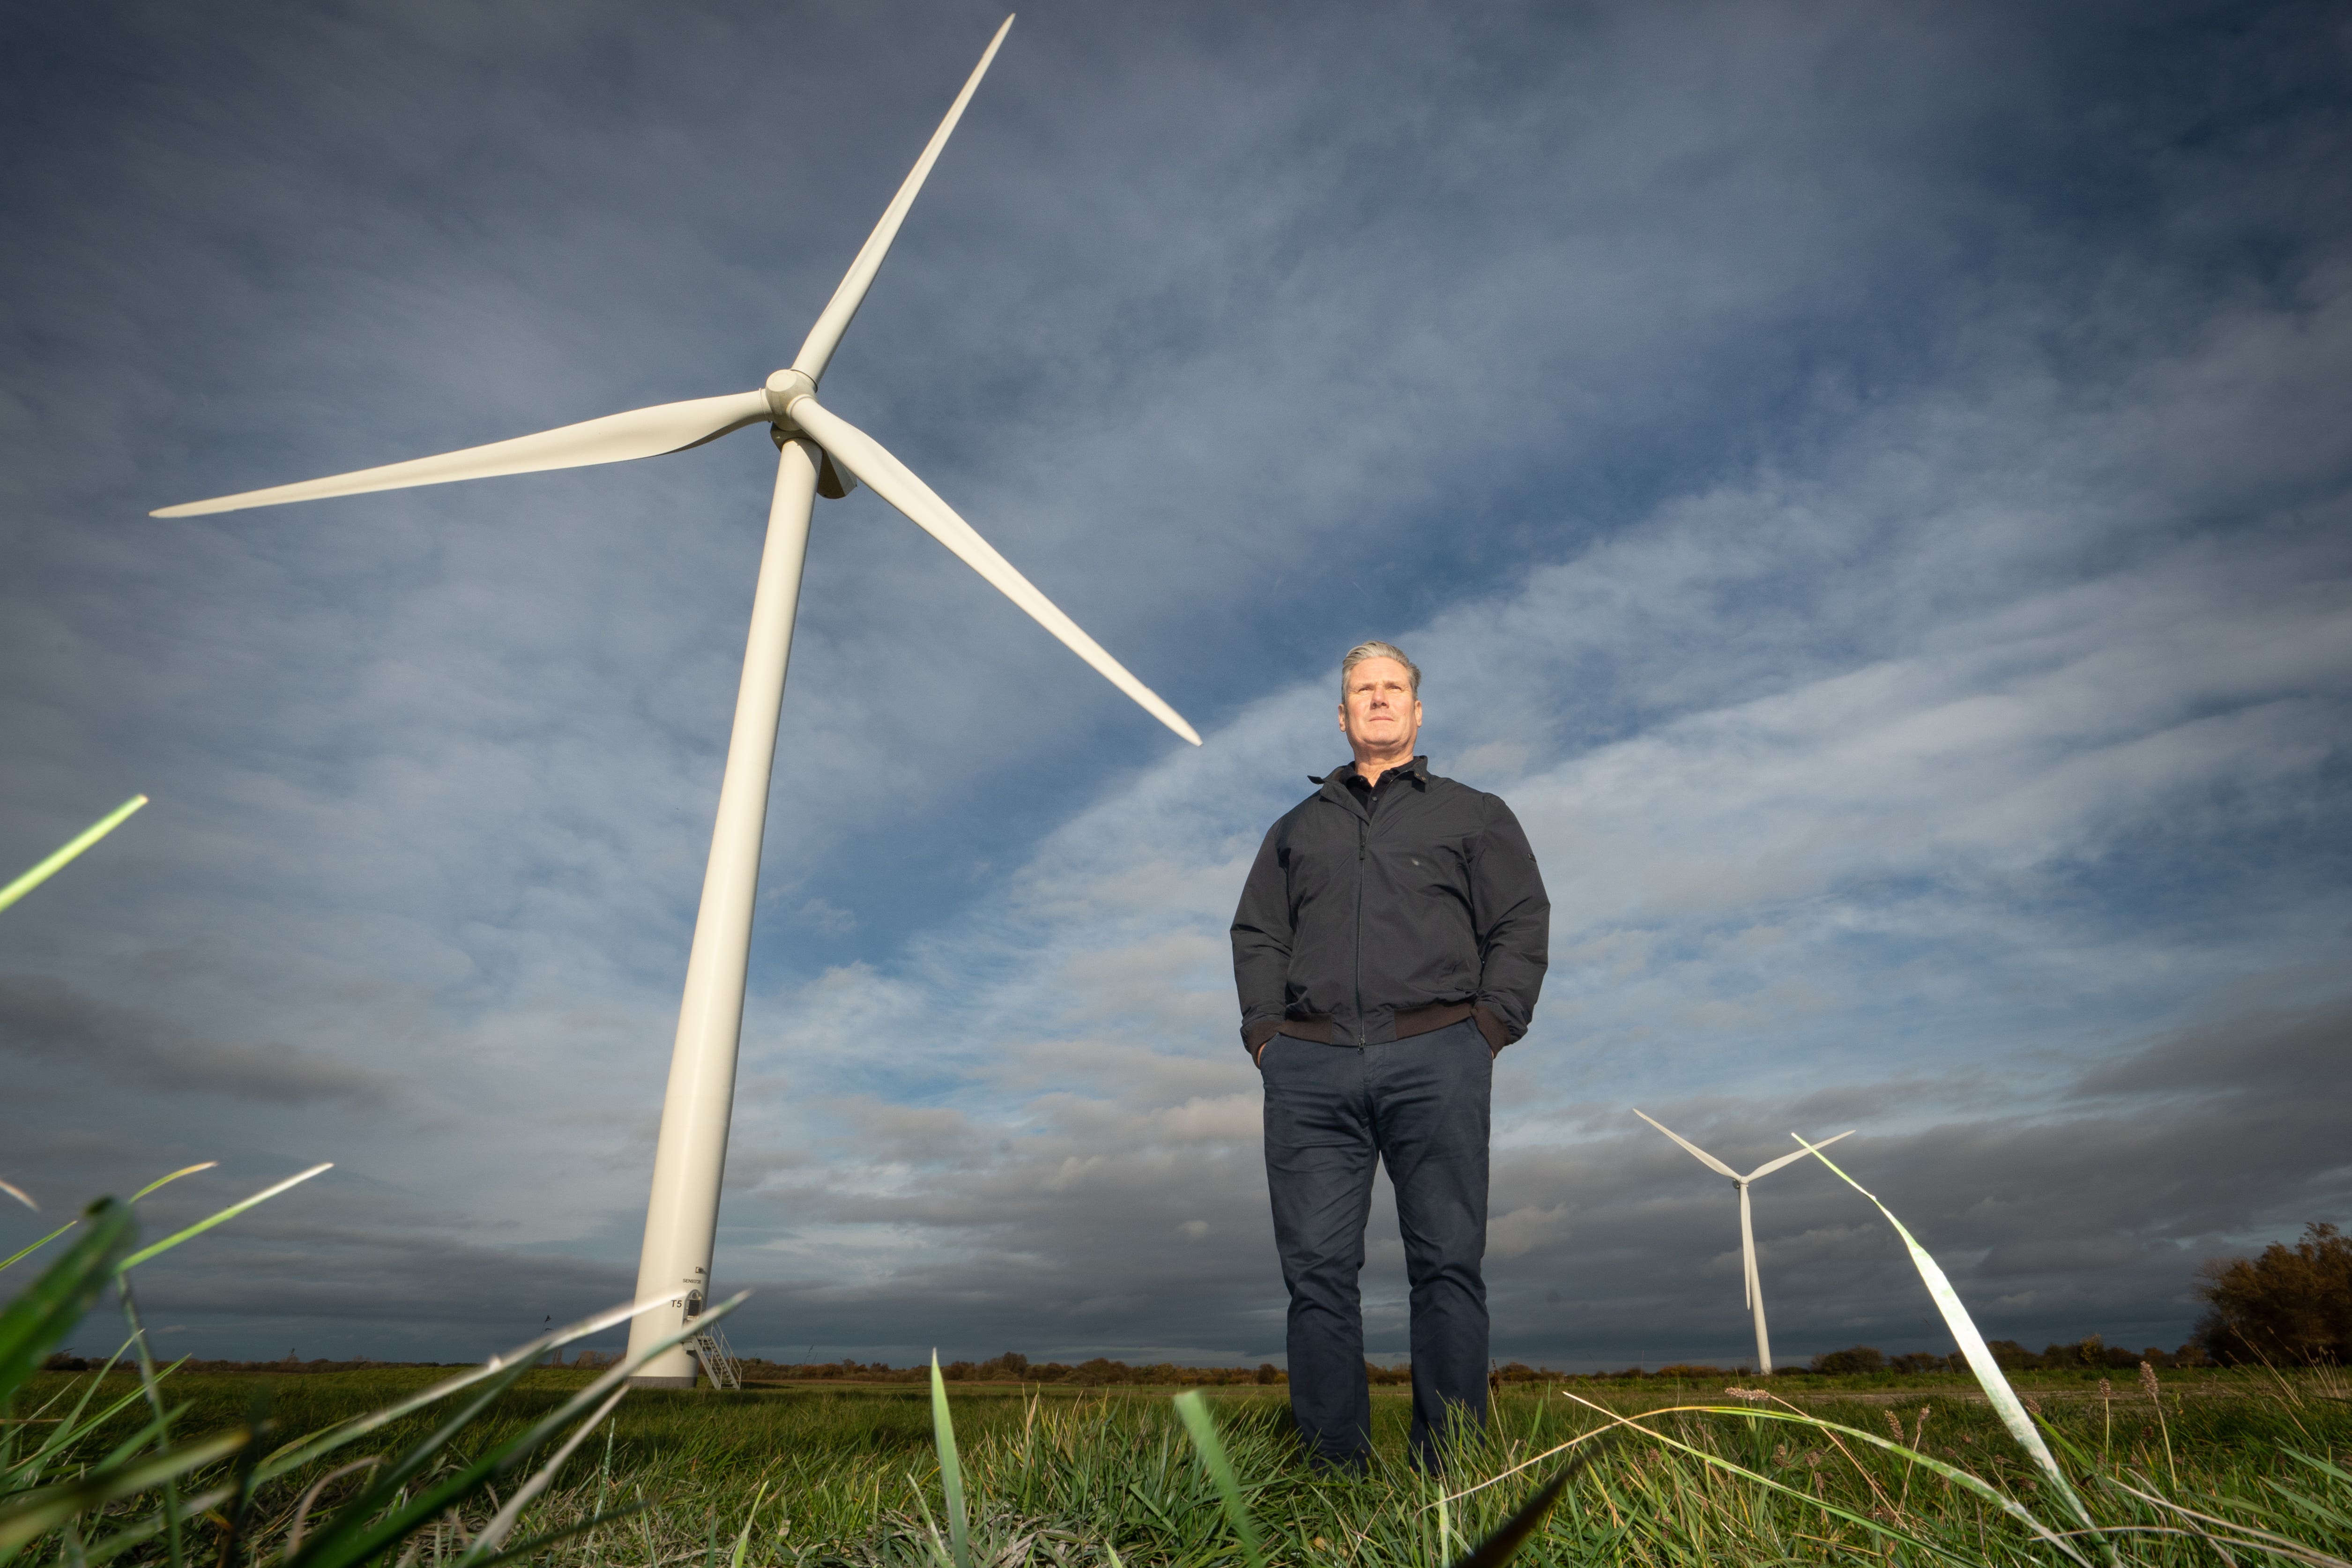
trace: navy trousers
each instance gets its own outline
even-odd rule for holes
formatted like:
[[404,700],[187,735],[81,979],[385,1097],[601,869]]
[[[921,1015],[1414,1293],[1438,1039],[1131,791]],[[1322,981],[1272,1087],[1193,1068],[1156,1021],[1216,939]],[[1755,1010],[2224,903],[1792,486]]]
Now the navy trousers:
[[1488,1321],[1482,1272],[1486,1225],[1492,1054],[1475,1023],[1467,1020],[1421,1036],[1364,1047],[1322,1044],[1277,1034],[1259,1060],[1265,1092],[1264,1139],[1276,1237],[1288,1293],[1287,1353],[1292,1408],[1304,1440],[1326,1460],[1353,1465],[1369,1457],[1371,1433],[1359,1285],[1376,1159],[1385,1165],[1395,1191],[1410,1286],[1413,1456],[1423,1467],[1434,1467],[1451,1427],[1484,1420],[1487,1390]]

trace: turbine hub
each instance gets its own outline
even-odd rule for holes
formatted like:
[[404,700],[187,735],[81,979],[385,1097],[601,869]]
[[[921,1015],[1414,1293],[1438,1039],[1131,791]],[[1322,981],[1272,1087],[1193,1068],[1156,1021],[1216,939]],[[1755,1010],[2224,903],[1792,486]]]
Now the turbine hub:
[[816,389],[814,380],[798,369],[786,368],[771,374],[765,384],[765,397],[774,421],[779,426],[791,428],[790,409],[792,404],[802,398],[813,395]]

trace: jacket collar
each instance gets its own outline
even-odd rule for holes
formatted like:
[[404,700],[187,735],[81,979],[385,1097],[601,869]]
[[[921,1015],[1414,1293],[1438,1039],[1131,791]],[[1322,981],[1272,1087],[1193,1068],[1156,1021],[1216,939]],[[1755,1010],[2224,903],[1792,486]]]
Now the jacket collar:
[[[1383,776],[1406,779],[1424,787],[1429,778],[1427,768],[1428,758],[1424,755],[1417,755],[1406,763],[1386,770]],[[1344,789],[1348,782],[1359,776],[1356,765],[1351,759],[1324,776],[1309,776],[1309,782],[1318,785],[1336,784]]]

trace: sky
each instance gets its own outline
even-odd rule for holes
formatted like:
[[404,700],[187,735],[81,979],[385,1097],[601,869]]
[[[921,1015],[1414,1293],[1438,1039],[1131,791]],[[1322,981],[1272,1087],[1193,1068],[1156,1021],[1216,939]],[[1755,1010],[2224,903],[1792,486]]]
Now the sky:
[[[1024,10],[826,376],[826,403],[883,442],[1204,736],[1185,747],[869,491],[819,505],[781,728],[716,1265],[738,1351],[782,1358],[1281,1361],[1283,1302],[1224,929],[1263,830],[1346,753],[1332,719],[1341,651],[1386,637],[1421,664],[1432,766],[1510,802],[1554,900],[1550,973],[1531,1031],[1498,1061],[1488,1279],[1496,1357],[1578,1368],[1752,1359],[1732,1188],[1635,1118],[1636,1106],[1743,1169],[1821,1135],[1941,1260],[1988,1336],[2174,1347],[2192,1327],[2198,1266],[2352,1214],[2344,1064],[2352,1028],[2352,262],[2350,19],[2326,4],[1081,5]],[[0,1215],[0,1249],[185,1163],[220,1162],[141,1204],[152,1235],[321,1160],[335,1169],[141,1270],[144,1312],[173,1354],[472,1359],[630,1294],[677,1005],[731,712],[774,455],[757,429],[656,461],[168,521],[151,509],[757,385],[790,356],[1003,15],[966,3],[181,5],[96,0],[0,19],[0,872],[11,874],[135,791],[154,803],[0,922],[0,1173],[45,1206]],[[1891,1228],[1861,1197],[1808,1161],[1758,1184],[1755,1214],[1776,1355],[1951,1348]],[[1364,1287],[1370,1352],[1404,1354],[1403,1264],[1383,1183]]]

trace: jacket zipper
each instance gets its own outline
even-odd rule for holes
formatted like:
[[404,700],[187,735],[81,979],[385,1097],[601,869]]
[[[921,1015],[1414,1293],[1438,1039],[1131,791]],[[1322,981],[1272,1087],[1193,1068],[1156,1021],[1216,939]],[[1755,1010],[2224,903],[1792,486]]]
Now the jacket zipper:
[[1365,1043],[1363,1007],[1361,998],[1361,923],[1368,832],[1368,823],[1360,818],[1354,931],[1354,978],[1355,1030],[1359,1049],[1363,1049]]

